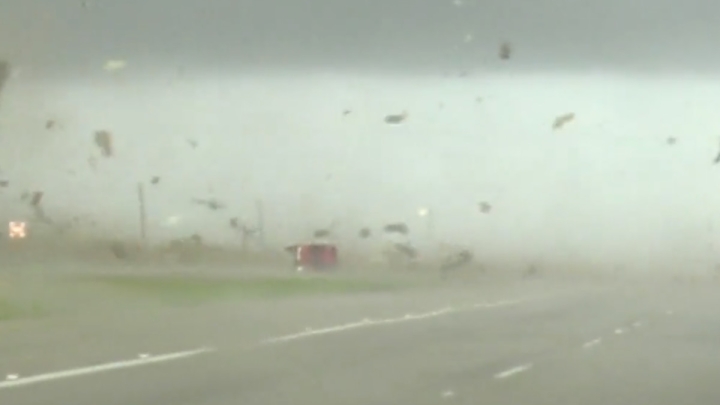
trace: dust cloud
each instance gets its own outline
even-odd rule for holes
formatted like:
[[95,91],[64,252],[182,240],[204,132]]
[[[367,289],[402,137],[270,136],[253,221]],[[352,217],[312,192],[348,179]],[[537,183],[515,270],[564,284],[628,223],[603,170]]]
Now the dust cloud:
[[[248,233],[243,237],[226,224],[232,218],[241,223],[257,222],[259,201],[264,205],[263,244],[277,251],[289,244],[312,239],[314,231],[333,221],[332,239],[356,255],[379,255],[387,244],[407,244],[427,253],[443,243],[461,246],[481,258],[512,257],[522,262],[586,262],[609,269],[620,263],[644,267],[669,266],[692,259],[706,267],[714,262],[713,233],[707,230],[717,217],[712,208],[720,196],[710,190],[717,173],[712,163],[718,141],[710,129],[714,120],[712,82],[682,77],[661,76],[639,79],[629,76],[598,74],[464,77],[449,80],[445,77],[324,73],[278,73],[261,76],[203,76],[169,86],[148,76],[128,82],[54,84],[41,91],[35,84],[17,80],[6,86],[0,118],[3,125],[2,172],[9,184],[2,191],[5,220],[27,219],[36,235],[46,231],[19,196],[25,187],[43,191],[43,215],[57,223],[71,223],[73,218],[84,218],[71,233],[116,239],[139,238],[137,186],[145,183],[146,242],[155,246],[201,234],[203,242],[231,247],[248,246]],[[403,222],[412,230],[400,240],[381,231],[386,224]],[[47,116],[61,124],[48,134]],[[422,207],[432,207],[432,218],[417,214]],[[669,149],[666,141],[670,136],[682,143]],[[367,228],[367,237],[358,237],[358,230]]]

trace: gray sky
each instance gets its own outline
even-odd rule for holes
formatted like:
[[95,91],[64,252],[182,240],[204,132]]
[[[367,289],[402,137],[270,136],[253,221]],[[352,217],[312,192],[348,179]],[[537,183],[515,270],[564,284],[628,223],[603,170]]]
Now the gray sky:
[[[711,0],[597,1],[561,0],[365,0],[275,0],[86,0],[87,8],[81,0],[5,0],[0,5],[0,53],[20,62],[42,65],[42,69],[68,68],[78,70],[99,58],[121,57],[149,63],[211,67],[215,69],[266,66],[290,67],[294,66],[418,70],[453,69],[533,69],[540,70],[615,69],[715,71],[720,65],[715,40],[720,37],[720,3]],[[516,52],[512,63],[503,64],[496,59],[497,47],[502,40],[512,41]]]

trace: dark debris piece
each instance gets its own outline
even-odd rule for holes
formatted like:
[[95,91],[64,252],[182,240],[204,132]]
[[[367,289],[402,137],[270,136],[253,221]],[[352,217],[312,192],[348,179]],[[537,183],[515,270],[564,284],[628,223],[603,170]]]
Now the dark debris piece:
[[316,238],[325,238],[329,237],[331,233],[329,230],[325,229],[318,229],[313,232],[313,237]]
[[102,155],[105,157],[111,157],[114,153],[113,149],[112,134],[108,131],[103,130],[95,131],[94,137],[94,141],[96,145],[101,151]]
[[502,60],[508,60],[511,58],[512,54],[512,45],[508,42],[507,41],[500,44],[498,51],[498,57]]
[[239,229],[241,226],[239,219],[236,217],[234,217],[229,220],[229,226],[234,229]]
[[34,207],[39,206],[41,203],[44,196],[44,192],[40,191],[32,192],[32,196],[30,201],[30,205]]
[[417,257],[417,250],[413,247],[407,244],[399,243],[397,243],[393,245],[397,251],[403,254],[407,257],[411,259],[413,259]]
[[153,176],[150,181],[151,184],[156,185],[160,182],[161,178],[158,176]]
[[126,248],[124,244],[120,242],[112,242],[109,248],[113,255],[114,256],[118,259],[123,260],[128,258],[128,253]]
[[488,213],[492,210],[492,206],[487,202],[480,202],[478,205],[478,207],[481,213],[487,214]]
[[383,228],[386,233],[395,233],[404,234],[404,235],[409,233],[409,229],[407,225],[404,223],[395,223],[393,224],[388,224]]
[[408,115],[406,112],[404,112],[400,114],[394,114],[388,115],[384,118],[384,122],[388,124],[392,124],[394,125],[399,124],[403,122],[407,119]]
[[464,266],[470,263],[473,259],[473,254],[468,250],[463,250],[454,254],[447,256],[441,266],[441,270],[445,271],[449,270],[453,270]]
[[51,119],[49,120],[47,120],[45,124],[45,128],[49,130],[54,129],[56,125],[56,121]]
[[351,114],[352,112],[351,110],[347,109],[345,110],[344,110],[342,114],[343,116],[347,116]]
[[218,201],[213,199],[206,200],[204,199],[195,199],[193,200],[196,204],[205,206],[214,211],[220,210],[225,208],[225,205]]
[[677,139],[674,137],[669,137],[668,139],[667,137],[666,143],[669,145],[673,145],[677,143]]
[[7,180],[0,180],[0,186],[1,188],[5,188],[9,187],[9,181]]
[[370,237],[371,235],[371,230],[368,228],[363,228],[359,230],[358,236],[361,238],[366,239]]

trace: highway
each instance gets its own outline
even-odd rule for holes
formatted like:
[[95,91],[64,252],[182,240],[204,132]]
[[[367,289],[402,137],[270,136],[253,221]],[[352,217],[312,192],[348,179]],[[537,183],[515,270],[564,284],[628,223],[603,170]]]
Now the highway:
[[15,405],[62,404],[91,405],[131,405],[370,404],[554,404],[720,404],[720,343],[720,299],[715,282],[691,285],[667,283],[550,288],[546,286],[497,293],[489,298],[465,292],[454,301],[447,294],[440,299],[412,300],[418,311],[409,311],[410,300],[380,313],[368,306],[371,316],[362,317],[363,306],[341,309],[348,314],[345,322],[334,315],[325,326],[266,331],[255,330],[241,338],[236,328],[218,326],[207,339],[186,350],[97,365],[96,369],[83,369],[81,364],[62,372],[43,374],[38,371],[34,380],[12,379],[0,383],[0,403]]

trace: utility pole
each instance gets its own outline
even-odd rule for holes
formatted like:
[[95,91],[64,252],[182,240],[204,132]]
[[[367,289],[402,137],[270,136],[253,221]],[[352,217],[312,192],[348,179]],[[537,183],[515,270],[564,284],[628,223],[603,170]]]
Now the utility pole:
[[142,244],[145,245],[147,242],[146,221],[147,223],[146,214],[146,209],[145,198],[144,185],[140,181],[137,186],[137,190],[139,206],[139,213],[140,235]]
[[256,223],[257,240],[262,250],[265,248],[265,224],[264,209],[264,205],[262,200],[256,200],[256,205],[257,225]]

